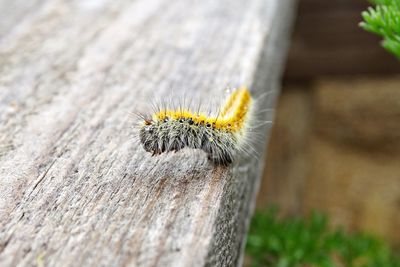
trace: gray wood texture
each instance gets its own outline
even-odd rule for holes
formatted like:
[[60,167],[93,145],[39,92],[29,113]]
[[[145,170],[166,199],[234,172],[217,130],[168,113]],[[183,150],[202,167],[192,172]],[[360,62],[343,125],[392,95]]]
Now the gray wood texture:
[[244,84],[250,87],[261,109],[272,108],[279,85],[294,5],[292,0],[211,0],[197,1],[135,0],[59,0],[13,1],[0,0],[0,262],[0,266],[232,266],[240,265],[247,227],[259,182],[268,130],[267,125],[258,129],[259,140],[255,147],[261,156],[256,157],[244,156],[228,167],[214,166],[202,152],[188,150],[152,157],[136,143],[132,126],[136,121],[129,112],[152,112],[148,104],[156,98],[180,97],[186,93],[195,101],[208,102],[225,97],[224,87]]

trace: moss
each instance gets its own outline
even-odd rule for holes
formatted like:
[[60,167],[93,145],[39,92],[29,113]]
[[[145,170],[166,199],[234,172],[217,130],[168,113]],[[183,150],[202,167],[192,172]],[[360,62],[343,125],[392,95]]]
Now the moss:
[[340,229],[332,230],[327,227],[328,223],[327,217],[319,213],[314,213],[307,219],[294,218],[282,219],[278,219],[276,209],[270,209],[263,212],[257,212],[252,219],[247,242],[246,253],[250,257],[251,266],[272,266],[276,267],[309,266],[334,267],[335,266],[364,267],[400,267],[400,260],[399,256],[394,254],[386,243],[379,239],[363,233],[356,233],[350,234]]

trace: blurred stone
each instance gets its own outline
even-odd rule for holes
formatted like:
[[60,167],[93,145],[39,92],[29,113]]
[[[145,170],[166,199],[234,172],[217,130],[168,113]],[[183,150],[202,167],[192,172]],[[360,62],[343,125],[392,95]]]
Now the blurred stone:
[[306,181],[304,207],[306,211],[316,209],[329,213],[333,224],[344,226],[352,231],[362,229],[395,240],[400,240],[400,164],[400,155],[380,154],[366,152],[331,139],[322,138],[315,135],[311,139],[310,148],[309,174]]
[[302,209],[300,200],[303,199],[303,190],[308,162],[307,156],[305,152],[307,144],[306,140],[309,135],[310,127],[310,90],[305,90],[308,86],[295,86],[283,91],[278,101],[276,116],[271,134],[270,142],[268,146],[267,161],[264,174],[264,178],[261,184],[261,192],[258,197],[257,204],[259,208],[265,207],[270,203],[278,204],[282,208],[282,212],[287,215],[299,215]]
[[352,230],[366,230],[396,242],[400,242],[400,94],[400,77],[376,79],[367,78],[337,79],[320,79],[310,86],[289,85],[284,88],[278,103],[276,118],[270,141],[265,174],[258,200],[258,208],[277,203],[282,213],[287,215],[306,214],[315,209],[329,214],[333,224]]
[[364,148],[375,148],[380,150],[389,149],[400,149],[400,77],[388,79],[359,79],[331,80],[321,80],[316,83],[315,90],[315,128],[317,131],[341,142],[349,142]]

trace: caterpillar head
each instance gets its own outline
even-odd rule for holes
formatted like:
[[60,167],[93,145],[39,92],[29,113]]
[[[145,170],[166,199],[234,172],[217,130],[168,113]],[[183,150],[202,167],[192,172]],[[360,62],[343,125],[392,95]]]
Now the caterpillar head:
[[153,121],[149,120],[146,119],[141,127],[139,131],[139,137],[140,141],[143,146],[144,149],[148,152],[153,152],[153,154],[159,154],[162,152],[158,147],[158,138],[157,127],[154,125]]
[[140,129],[139,134],[140,141],[146,151],[151,152],[156,155],[166,152],[177,151],[187,146],[188,143],[182,132],[186,132],[186,128],[182,126],[182,122],[178,120],[170,120],[166,119],[163,121],[145,120],[144,123]]

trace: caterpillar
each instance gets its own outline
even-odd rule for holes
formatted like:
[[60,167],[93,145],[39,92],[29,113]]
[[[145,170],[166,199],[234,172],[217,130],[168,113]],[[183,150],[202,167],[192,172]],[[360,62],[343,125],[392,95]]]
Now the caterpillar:
[[178,151],[186,147],[193,149],[200,149],[208,154],[208,159],[217,164],[227,165],[233,162],[235,156],[243,144],[244,136],[246,134],[251,110],[252,100],[249,90],[244,86],[233,91],[229,97],[228,97],[216,116],[207,116],[201,112],[193,112],[186,108],[172,109],[160,109],[150,116],[142,116],[143,120],[139,126],[139,140],[145,150],[153,155],[158,155],[165,152]]

